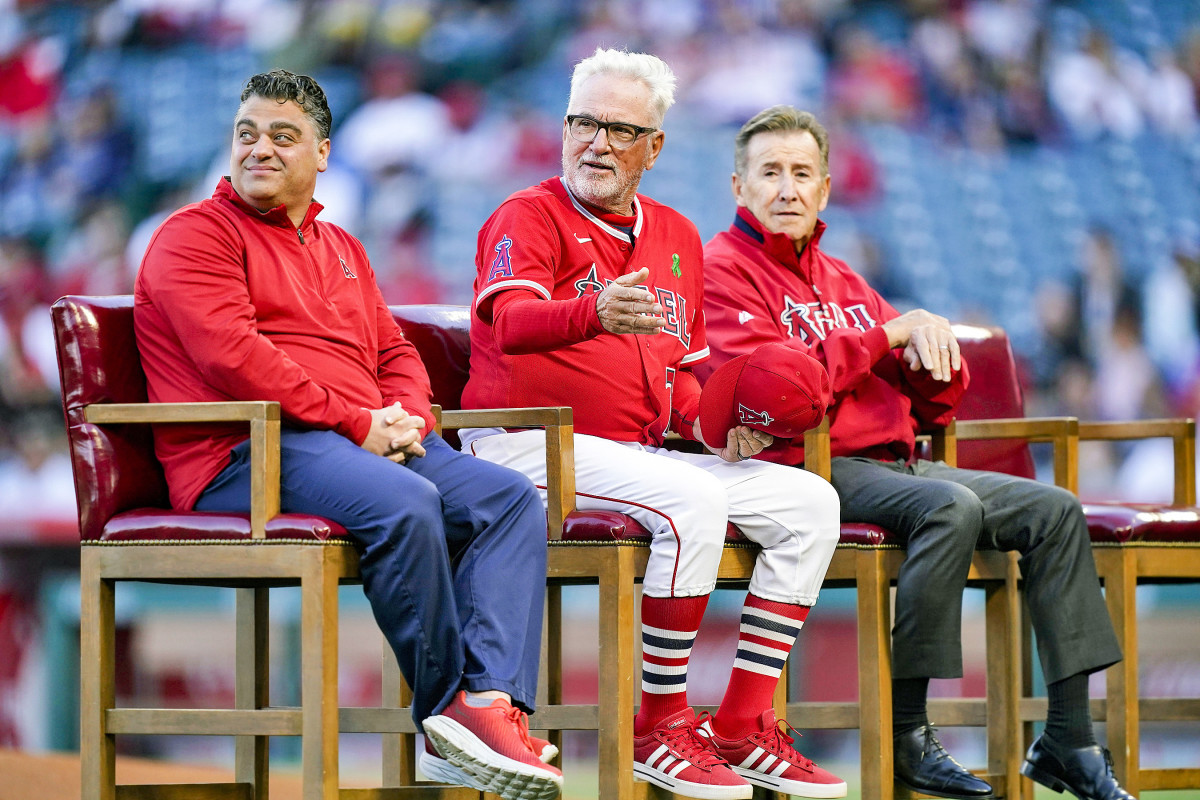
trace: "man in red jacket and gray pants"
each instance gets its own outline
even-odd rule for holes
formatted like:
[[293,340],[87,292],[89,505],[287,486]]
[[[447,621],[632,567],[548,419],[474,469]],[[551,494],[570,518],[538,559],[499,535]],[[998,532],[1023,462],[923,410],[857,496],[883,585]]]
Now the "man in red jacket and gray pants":
[[[320,515],[344,525],[360,549],[364,591],[414,693],[413,718],[434,743],[420,759],[427,777],[498,792],[506,798],[552,798],[560,792],[562,773],[542,761],[557,753],[547,742],[530,738],[525,714],[535,703],[546,564],[545,516],[535,487],[519,473],[458,453],[433,432],[429,378],[419,357],[389,313],[360,242],[337,226],[317,220],[316,178],[327,166],[331,117],[323,90],[310,78],[279,70],[249,79],[232,130],[230,176],[221,180],[212,198],[177,211],[154,233],[135,286],[135,328],[151,402],[277,400],[281,403],[281,510]],[[155,427],[155,443],[175,508],[243,512],[251,505],[245,428],[175,425]]]
[[[818,249],[825,225],[817,218],[829,199],[828,135],[813,114],[778,105],[756,115],[737,134],[732,188],[738,207],[733,225],[705,245],[705,314],[712,359],[696,368],[701,380],[728,360],[780,341],[822,362],[831,379],[832,483],[840,495],[842,520],[879,524],[903,538],[908,554],[899,574],[893,634],[893,712],[896,778],[911,788],[931,795],[969,800],[992,797],[992,788],[959,765],[940,745],[925,713],[929,678],[961,677],[961,597],[974,549],[1019,550],[1027,598],[1050,698],[1046,732],[1031,746],[1021,772],[1041,783],[1087,800],[1124,800],[1131,797],[1115,781],[1106,752],[1095,742],[1088,707],[1087,676],[1122,658],[1100,591],[1083,512],[1073,495],[1056,487],[997,473],[957,469],[913,457],[916,428],[950,420],[969,378],[948,320],[920,308],[901,315],[848,266]],[[756,457],[778,463],[803,465],[803,438],[776,441]]]

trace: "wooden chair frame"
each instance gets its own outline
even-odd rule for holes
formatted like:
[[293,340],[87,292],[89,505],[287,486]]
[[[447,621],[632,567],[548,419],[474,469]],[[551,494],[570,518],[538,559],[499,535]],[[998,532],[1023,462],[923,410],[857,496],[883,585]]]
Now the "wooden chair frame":
[[[789,720],[804,728],[860,729],[862,796],[886,800],[911,793],[894,783],[891,714],[891,589],[904,558],[904,550],[893,545],[871,546],[839,546],[826,577],[826,586],[855,586],[857,593],[859,676],[859,703],[788,703]],[[1024,753],[1018,702],[1027,679],[1022,670],[1022,636],[1018,557],[1013,553],[979,551],[975,553],[967,581],[984,589],[987,662],[987,696],[982,699],[936,700],[929,702],[930,718],[945,726],[986,726],[988,763],[982,775],[1000,795],[1021,784],[1019,771]],[[1069,417],[956,421],[929,434],[932,459],[957,464],[957,441],[1003,439],[1050,442],[1054,449],[1056,485],[1074,485],[1077,421]],[[806,469],[829,479],[831,474],[829,423],[828,419],[805,435]]]
[[[1135,541],[1121,544],[1095,543],[1093,550],[1098,572],[1104,584],[1106,601],[1125,658],[1106,671],[1106,700],[1102,714],[1116,774],[1125,788],[1136,796],[1147,790],[1200,788],[1200,767],[1145,769],[1140,764],[1140,721],[1200,721],[1200,698],[1140,698],[1138,682],[1139,665],[1136,585],[1161,581],[1200,582],[1200,542],[1176,543]],[[1080,422],[1080,440],[1119,441],[1166,437],[1173,442],[1173,506],[1196,509],[1196,428],[1194,419],[1162,419],[1121,422]]]
[[[599,773],[599,796],[608,800],[640,799],[659,791],[647,783],[633,781],[633,721],[638,684],[637,651],[638,608],[636,585],[644,576],[650,549],[646,541],[585,542],[562,539],[566,517],[576,509],[573,448],[573,421],[571,408],[441,411],[441,425],[446,428],[479,427],[542,427],[546,430],[547,451],[548,561],[546,698],[531,721],[538,729],[550,730],[550,739],[560,746],[562,730],[597,730],[599,763],[606,766]],[[561,588],[566,585],[598,585],[599,597],[598,704],[563,704]],[[719,565],[718,580],[723,586],[749,584],[758,549],[751,545],[726,545]],[[783,716],[786,685],[784,681],[776,694],[776,711]]]
[[[110,800],[238,798],[264,800],[268,795],[268,741],[270,736],[302,736],[302,790],[306,800],[413,798],[468,800],[481,793],[461,787],[401,784],[402,765],[384,762],[384,789],[340,789],[338,783],[338,730],[389,733],[415,730],[405,708],[339,709],[337,693],[337,586],[359,581],[358,554],[348,540],[280,541],[266,538],[266,523],[279,512],[279,403],[270,402],[163,404],[93,404],[84,409],[86,421],[99,424],[247,421],[251,428],[252,507],[250,540],[210,542],[83,542],[81,560],[81,796],[87,800]],[[115,584],[121,581],[147,581],[229,587],[236,589],[235,709],[179,709],[117,708],[115,702]],[[235,781],[207,784],[116,785],[115,779],[115,736],[126,734],[235,736]],[[301,591],[301,704],[298,709],[268,706],[268,589],[273,586],[298,585]],[[384,697],[399,695],[394,678]]]

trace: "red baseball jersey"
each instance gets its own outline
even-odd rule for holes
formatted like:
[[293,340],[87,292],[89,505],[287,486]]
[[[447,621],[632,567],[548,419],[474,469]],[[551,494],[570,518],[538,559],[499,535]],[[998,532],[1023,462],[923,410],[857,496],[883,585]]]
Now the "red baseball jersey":
[[[463,408],[488,408],[567,405],[573,407],[575,431],[620,441],[660,444],[676,410],[676,428],[695,419],[700,390],[689,368],[709,356],[701,311],[703,300],[702,246],[696,227],[679,213],[647,197],[636,195],[629,233],[607,220],[572,196],[558,176],[510,196],[482,226],[478,238],[474,317],[472,321],[470,375],[463,397]],[[492,302],[499,293],[514,290],[533,293],[551,301],[569,301],[600,292],[617,277],[648,267],[650,277],[644,284],[662,306],[666,327],[652,335],[584,334],[581,341],[539,352],[511,356],[501,351],[492,328]]]

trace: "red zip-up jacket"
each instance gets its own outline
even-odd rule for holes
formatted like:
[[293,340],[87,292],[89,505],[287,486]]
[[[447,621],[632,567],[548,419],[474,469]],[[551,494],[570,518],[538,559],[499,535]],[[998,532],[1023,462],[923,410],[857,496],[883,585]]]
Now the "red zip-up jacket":
[[[908,459],[913,455],[916,432],[925,425],[948,423],[970,379],[965,361],[949,382],[934,381],[926,370],[912,372],[902,358],[903,348],[891,349],[882,325],[900,314],[845,263],[822,252],[818,244],[826,225],[819,221],[813,237],[799,256],[787,235],[768,232],[746,208],[739,208],[733,225],[705,244],[705,317],[711,358],[695,370],[702,382],[721,364],[770,342],[784,342],[822,362],[829,373],[833,398],[829,411],[833,456],[863,456],[887,460]],[[758,457],[778,463],[798,465],[803,463],[803,438],[778,440]]]
[[[399,401],[408,412],[425,418],[427,432],[433,429],[429,378],[415,348],[401,333],[383,299],[361,243],[342,228],[315,220],[322,206],[314,201],[299,228],[292,224],[283,205],[262,214],[242,200],[224,178],[210,199],[185,207],[168,218],[152,236],[135,283],[135,331],[151,402],[279,400],[283,424],[301,428],[333,430],[358,444],[365,440],[371,423],[370,411]],[[246,424],[155,425],[155,451],[164,468],[173,506],[189,510],[212,479],[229,463],[231,449],[249,436]]]

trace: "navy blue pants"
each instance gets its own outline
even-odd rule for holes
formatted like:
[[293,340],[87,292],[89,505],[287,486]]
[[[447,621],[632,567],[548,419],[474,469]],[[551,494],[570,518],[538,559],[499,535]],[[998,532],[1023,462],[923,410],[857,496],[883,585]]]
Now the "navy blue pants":
[[[402,672],[414,692],[413,716],[417,724],[445,707],[459,689],[506,691],[523,710],[533,711],[538,674],[546,571],[546,522],[544,508],[534,486],[522,474],[454,450],[434,432],[424,438],[425,456],[401,465],[367,451],[334,432],[284,429],[281,435],[281,511],[317,515],[343,524],[359,546],[364,590],[382,632],[396,654]],[[250,498],[249,441],[233,449],[231,463],[210,483],[195,506],[198,511],[248,511]]]

